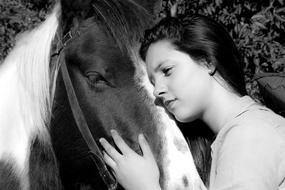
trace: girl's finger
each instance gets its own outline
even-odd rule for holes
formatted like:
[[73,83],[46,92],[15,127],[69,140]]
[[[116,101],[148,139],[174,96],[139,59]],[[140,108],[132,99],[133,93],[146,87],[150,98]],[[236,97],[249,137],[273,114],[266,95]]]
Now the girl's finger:
[[111,133],[114,141],[117,146],[124,155],[126,155],[133,151],[125,142],[122,138],[115,130],[111,130]]
[[111,167],[113,171],[116,169],[116,165],[117,166],[115,161],[104,151],[103,152],[103,158],[106,164]]
[[108,141],[103,138],[100,138],[99,141],[107,153],[115,162],[119,160],[122,156],[113,146],[108,143]]
[[139,134],[138,138],[139,144],[142,150],[143,154],[143,156],[150,157],[150,156],[153,157],[153,155],[150,147],[143,134]]

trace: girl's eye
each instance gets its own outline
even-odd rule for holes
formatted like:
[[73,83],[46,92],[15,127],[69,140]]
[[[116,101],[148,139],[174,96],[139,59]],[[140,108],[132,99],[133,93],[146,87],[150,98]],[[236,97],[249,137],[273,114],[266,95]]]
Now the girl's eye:
[[171,73],[172,68],[170,67],[168,68],[166,68],[162,69],[162,73],[166,76],[169,76]]

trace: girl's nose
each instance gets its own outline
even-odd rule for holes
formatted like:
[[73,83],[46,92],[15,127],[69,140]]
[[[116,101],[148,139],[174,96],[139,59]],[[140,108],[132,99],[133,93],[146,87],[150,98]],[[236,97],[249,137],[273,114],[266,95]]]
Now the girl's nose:
[[161,98],[166,92],[166,86],[158,83],[156,83],[154,87],[154,92],[153,93],[156,98]]

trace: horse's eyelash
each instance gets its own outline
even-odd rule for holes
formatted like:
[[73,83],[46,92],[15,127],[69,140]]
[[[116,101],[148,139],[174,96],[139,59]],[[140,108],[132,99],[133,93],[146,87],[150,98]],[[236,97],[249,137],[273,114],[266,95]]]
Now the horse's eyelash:
[[88,83],[89,87],[95,89],[93,88],[97,89],[101,87],[98,86],[102,84],[94,83],[92,83],[87,77],[86,81],[87,79],[87,85]]

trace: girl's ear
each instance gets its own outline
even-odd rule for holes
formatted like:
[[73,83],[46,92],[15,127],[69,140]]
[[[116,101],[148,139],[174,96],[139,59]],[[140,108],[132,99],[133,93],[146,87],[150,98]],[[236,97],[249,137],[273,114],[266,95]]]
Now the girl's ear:
[[207,69],[209,69],[208,73],[210,76],[214,76],[214,74],[215,74],[217,69],[216,66],[212,65]]
[[207,69],[208,70],[208,74],[211,76],[213,76],[215,73],[217,69],[215,65],[212,63],[205,60],[201,60],[200,63],[200,64],[204,66],[206,70]]
[[207,63],[206,65],[208,70],[208,74],[211,76],[213,76],[215,74],[216,70],[217,70],[215,65],[211,63]]

